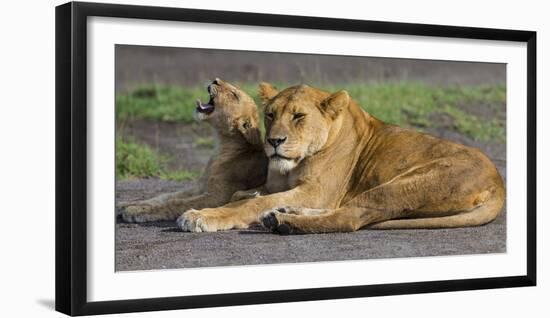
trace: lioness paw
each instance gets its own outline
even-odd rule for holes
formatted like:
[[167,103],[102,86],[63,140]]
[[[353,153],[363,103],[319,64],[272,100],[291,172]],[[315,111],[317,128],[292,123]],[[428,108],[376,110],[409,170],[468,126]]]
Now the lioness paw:
[[259,218],[260,224],[267,229],[274,231],[275,231],[279,223],[277,219],[276,214],[277,212],[273,210],[269,210],[262,213],[261,214]]
[[282,235],[286,235],[291,233],[291,229],[289,225],[282,222],[280,216],[285,213],[284,208],[276,208],[278,209],[268,210],[262,213],[259,218],[260,224],[262,224],[265,228],[270,230],[275,233],[278,233]]
[[208,224],[198,210],[190,209],[180,216],[177,220],[177,225],[182,231],[189,232],[212,232],[216,229],[209,229]]

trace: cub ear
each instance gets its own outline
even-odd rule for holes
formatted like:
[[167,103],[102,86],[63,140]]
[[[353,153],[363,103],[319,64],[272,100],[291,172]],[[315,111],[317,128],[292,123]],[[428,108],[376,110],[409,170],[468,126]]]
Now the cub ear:
[[238,130],[249,144],[256,145],[261,144],[261,134],[258,126],[253,124],[253,118],[241,118],[237,120],[237,128]]
[[276,96],[279,92],[274,86],[270,84],[265,82],[261,82],[259,85],[258,90],[258,94],[261,100],[262,104],[266,104],[269,100]]
[[333,119],[335,119],[341,111],[345,109],[349,105],[350,101],[350,97],[347,91],[343,90],[334,93],[321,102],[322,109]]

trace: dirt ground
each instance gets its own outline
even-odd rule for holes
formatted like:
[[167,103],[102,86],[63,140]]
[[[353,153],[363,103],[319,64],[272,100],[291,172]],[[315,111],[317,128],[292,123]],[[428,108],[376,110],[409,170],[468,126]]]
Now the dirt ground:
[[[236,230],[214,233],[186,233],[177,229],[174,222],[155,222],[143,224],[129,224],[116,221],[116,271],[201,267],[346,260],[488,253],[502,253],[506,251],[506,209],[495,221],[482,227],[432,230],[363,230],[352,233],[341,233],[281,236],[272,234],[257,226],[244,230]],[[244,81],[269,80],[277,81],[282,79],[300,81],[302,76],[314,74],[325,61],[323,56],[302,60],[302,71],[292,68],[304,57],[296,56],[283,67],[273,67],[283,58],[277,54],[263,58],[272,61],[264,68],[253,68],[261,57],[233,58],[232,63],[223,63],[223,56],[227,56],[227,52],[219,53],[159,48],[133,48],[117,45],[116,81],[117,91],[123,91],[140,83],[154,82],[183,85],[205,81],[216,76]],[[459,84],[505,83],[504,65],[431,61],[396,60],[373,58],[360,62],[365,73],[358,73],[353,76],[369,80],[418,80],[436,85]],[[120,131],[173,157],[172,168],[199,171],[205,165],[213,150],[196,146],[193,141],[199,136],[211,135],[209,127],[198,124],[189,125],[154,122],[140,120],[126,123]],[[477,142],[455,131],[451,118],[435,113],[431,119],[435,124],[428,133],[482,149],[493,161],[506,179],[506,143]],[[116,189],[117,202],[148,198],[160,193],[180,190],[194,186],[194,182],[175,182],[152,178],[117,182]],[[490,105],[463,105],[464,111],[482,118],[490,119],[495,117],[505,119],[505,107]],[[329,67],[340,81],[352,80],[342,69],[359,69],[355,58],[343,58],[337,67]],[[317,74],[322,81],[326,68]],[[208,63],[203,62],[207,53]]]

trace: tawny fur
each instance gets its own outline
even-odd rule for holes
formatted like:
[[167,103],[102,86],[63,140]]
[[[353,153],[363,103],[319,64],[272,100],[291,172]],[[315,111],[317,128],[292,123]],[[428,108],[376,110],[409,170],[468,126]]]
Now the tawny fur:
[[217,78],[210,86],[210,92],[213,97],[215,109],[211,114],[196,113],[196,117],[200,120],[208,122],[216,131],[220,140],[218,153],[211,158],[200,181],[200,186],[195,190],[163,194],[151,199],[137,202],[124,203],[120,205],[119,209],[123,219],[128,222],[142,222],[164,220],[174,220],[188,209],[200,209],[220,206],[229,202],[233,193],[237,191],[255,188],[265,183],[267,172],[267,159],[263,151],[259,127],[259,119],[257,107],[252,98],[238,88]]
[[[214,231],[245,227],[258,222],[270,229],[284,233],[348,232],[367,227],[380,229],[401,228],[444,228],[482,225],[495,219],[503,207],[505,193],[503,181],[493,163],[479,150],[426,134],[387,124],[371,116],[352,100],[345,90],[332,94],[304,85],[291,87],[279,92],[267,84],[262,84],[260,94],[265,104],[266,141],[263,146],[270,160],[269,167],[280,170],[286,189],[280,192],[230,203],[222,207],[188,211],[178,219],[178,224],[184,231]],[[270,137],[286,140],[276,148],[267,142]]]

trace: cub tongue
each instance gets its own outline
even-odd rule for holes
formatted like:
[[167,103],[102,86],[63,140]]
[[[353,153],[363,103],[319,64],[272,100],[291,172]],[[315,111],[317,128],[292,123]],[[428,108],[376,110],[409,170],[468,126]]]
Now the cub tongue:
[[196,101],[196,110],[201,113],[205,113],[208,114],[214,111],[214,106],[210,104],[202,104],[202,103],[198,98]]

